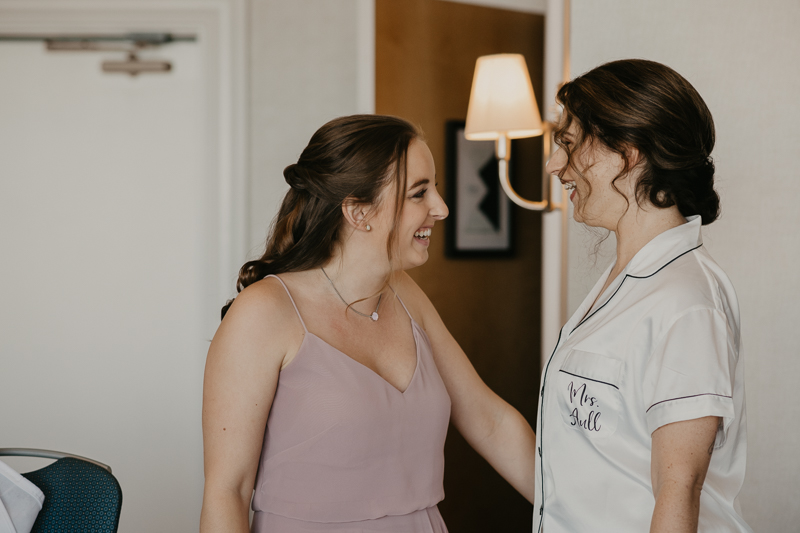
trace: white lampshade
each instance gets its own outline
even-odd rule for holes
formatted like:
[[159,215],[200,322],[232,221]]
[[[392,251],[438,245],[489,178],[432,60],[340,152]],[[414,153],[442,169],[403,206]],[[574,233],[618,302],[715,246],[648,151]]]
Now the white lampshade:
[[479,57],[476,64],[466,120],[465,137],[470,140],[494,140],[503,135],[513,139],[541,135],[544,131],[524,57],[519,54],[498,54]]

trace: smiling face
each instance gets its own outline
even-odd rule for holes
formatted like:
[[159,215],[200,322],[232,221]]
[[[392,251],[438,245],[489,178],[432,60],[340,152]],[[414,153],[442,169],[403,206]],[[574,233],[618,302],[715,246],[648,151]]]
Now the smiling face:
[[[436,221],[442,220],[448,216],[449,211],[435,186],[435,165],[429,148],[423,141],[415,139],[410,143],[407,155],[407,172],[405,196],[402,209],[396,228],[393,258],[397,268],[404,270],[424,264],[428,258],[428,249],[432,230]],[[392,227],[393,209],[396,204],[393,200],[395,185],[389,184],[385,192],[385,196],[375,217],[375,227],[380,228],[386,239],[390,239],[388,229]]]
[[625,162],[622,156],[610,150],[599,141],[583,137],[574,121],[559,139],[560,148],[552,155],[546,166],[547,172],[558,176],[567,190],[571,191],[570,198],[574,205],[573,217],[576,221],[595,227],[602,227],[615,232],[619,221],[631,205],[636,205],[630,185],[634,180],[630,172],[624,176],[620,175],[625,168]]

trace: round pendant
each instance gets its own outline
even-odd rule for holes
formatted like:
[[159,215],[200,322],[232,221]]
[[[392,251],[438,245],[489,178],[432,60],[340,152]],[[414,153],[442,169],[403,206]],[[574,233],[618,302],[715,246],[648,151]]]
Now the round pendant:
[[377,321],[379,317],[377,311],[375,313],[374,311],[370,317],[373,321]]

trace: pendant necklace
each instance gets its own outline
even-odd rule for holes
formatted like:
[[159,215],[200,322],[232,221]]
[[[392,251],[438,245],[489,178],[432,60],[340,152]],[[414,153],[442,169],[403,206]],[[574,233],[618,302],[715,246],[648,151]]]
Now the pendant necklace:
[[377,321],[379,317],[378,312],[382,298],[382,294],[380,295],[375,311],[370,315],[361,312],[352,307],[342,296],[336,288],[333,282],[322,267],[321,268],[323,273],[330,283],[333,289],[342,302],[351,310],[357,314],[364,317],[369,318],[373,321]]

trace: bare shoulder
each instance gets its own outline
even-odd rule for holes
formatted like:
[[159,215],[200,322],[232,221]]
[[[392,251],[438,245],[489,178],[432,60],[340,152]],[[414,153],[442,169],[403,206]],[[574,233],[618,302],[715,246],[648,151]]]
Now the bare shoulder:
[[403,271],[396,275],[394,288],[405,304],[415,321],[426,330],[440,321],[438,314],[430,300],[425,293],[407,273]]
[[[265,427],[279,381],[282,363],[297,331],[292,329],[292,319],[297,320],[290,301],[279,281],[270,277],[250,285],[237,296],[221,323],[212,341],[206,361],[203,390],[203,422],[206,486],[213,485],[223,492],[230,493],[235,489],[249,497],[257,470]],[[303,328],[297,323],[301,337]]]
[[212,342],[212,352],[217,348],[226,353],[267,357],[273,363],[282,361],[287,349],[298,334],[302,335],[302,327],[299,323],[291,301],[280,281],[274,278],[266,278],[246,287],[235,299],[224,318]]
[[224,325],[229,318],[234,322],[243,322],[269,328],[271,324],[280,325],[293,315],[287,315],[286,311],[293,310],[291,302],[280,281],[274,278],[266,278],[250,285],[243,290],[235,299],[222,323]]

